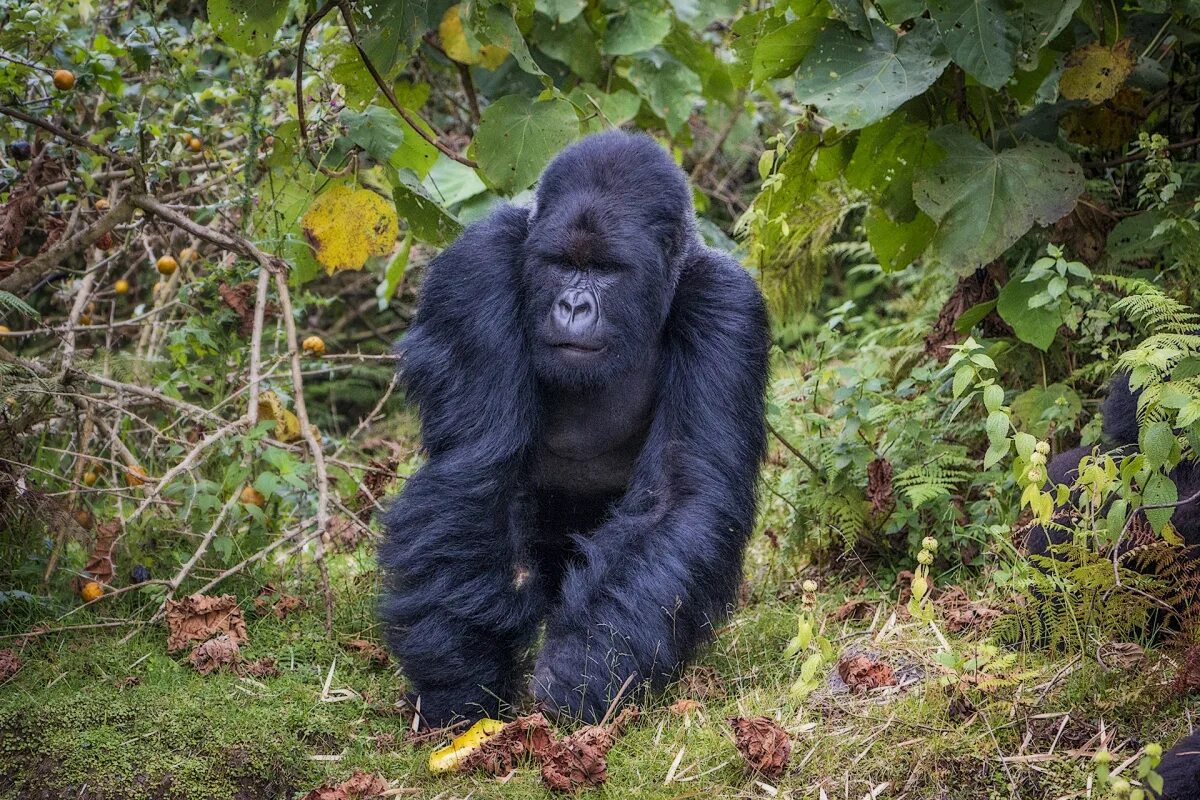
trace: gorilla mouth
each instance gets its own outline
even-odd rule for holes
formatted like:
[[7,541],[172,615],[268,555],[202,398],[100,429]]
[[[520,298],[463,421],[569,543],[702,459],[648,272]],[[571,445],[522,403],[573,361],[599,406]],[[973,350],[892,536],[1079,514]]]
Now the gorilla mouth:
[[554,345],[555,349],[561,352],[573,355],[597,355],[603,352],[607,348],[600,346],[600,347],[569,343],[567,344],[560,344]]

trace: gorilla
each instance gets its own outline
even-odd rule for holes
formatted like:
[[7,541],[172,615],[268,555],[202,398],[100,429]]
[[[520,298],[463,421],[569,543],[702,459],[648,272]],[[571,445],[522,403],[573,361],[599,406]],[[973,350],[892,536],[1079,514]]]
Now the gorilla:
[[[1103,422],[1103,448],[1127,454],[1136,450],[1139,438],[1137,414],[1138,392],[1131,391],[1127,374],[1119,374],[1112,382],[1102,408]],[[1194,733],[1179,742],[1165,755],[1156,772],[1165,780],[1160,800],[1200,800],[1200,733]],[[1171,521],[1186,546],[1194,549],[1200,547],[1200,500],[1193,500],[1177,506]],[[1057,455],[1047,466],[1048,482],[1052,485],[1060,484],[1071,485],[1077,476],[1079,463],[1093,448],[1081,447]],[[1175,483],[1180,501],[1192,498],[1200,491],[1200,462],[1185,459],[1169,475]],[[1071,535],[1070,530],[1056,529],[1048,531],[1040,526],[1031,528],[1025,546],[1031,554],[1050,555],[1052,545],[1066,541]],[[1134,543],[1125,543],[1121,548],[1127,550]]]
[[540,179],[532,209],[505,204],[464,232],[428,269],[415,322],[399,346],[407,397],[418,405],[426,461],[387,511],[379,559],[384,577],[380,612],[387,640],[412,685],[411,701],[428,725],[498,715],[528,691],[547,713],[593,721],[636,690],[660,690],[707,639],[735,601],[745,544],[755,519],[758,471],[765,454],[765,407],[769,332],[763,299],[752,277],[733,258],[701,243],[685,175],[662,148],[646,136],[609,131],[583,139],[558,154]]

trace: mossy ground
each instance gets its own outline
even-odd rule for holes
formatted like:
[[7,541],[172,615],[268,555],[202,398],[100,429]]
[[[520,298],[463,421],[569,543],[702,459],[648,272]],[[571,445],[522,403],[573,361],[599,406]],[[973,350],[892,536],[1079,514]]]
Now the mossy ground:
[[[814,612],[837,651],[868,649],[901,669],[903,686],[859,697],[835,692],[826,676],[821,688],[800,703],[787,699],[802,659],[786,659],[782,651],[795,630],[797,599],[788,597],[793,580],[763,578],[700,662],[718,673],[726,696],[705,698],[697,711],[682,717],[668,707],[687,691],[679,686],[655,702],[609,755],[609,781],[596,797],[785,797],[1038,798],[1085,796],[1101,725],[1118,765],[1150,740],[1169,742],[1186,729],[1197,705],[1174,698],[1167,687],[1175,667],[1169,655],[1153,654],[1134,668],[1105,669],[1093,657],[1022,655],[1002,674],[1016,680],[989,693],[948,686],[933,656],[945,645],[969,653],[974,643],[923,622],[891,620],[892,604],[885,600],[872,620],[833,622],[829,618],[848,592],[837,586],[822,586]],[[278,660],[280,676],[258,680],[226,673],[202,676],[166,651],[164,630],[156,628],[71,631],[3,642],[17,649],[26,666],[0,690],[0,797],[289,798],[360,769],[382,774],[406,797],[547,797],[535,769],[522,769],[506,780],[469,776],[431,776],[424,767],[431,747],[405,744],[405,717],[388,712],[400,695],[402,680],[392,671],[340,646],[349,639],[376,636],[369,558],[361,554],[338,559],[335,631],[326,638],[318,596],[311,585],[287,586],[309,597],[309,608],[279,620],[244,603],[250,623],[246,658],[268,655]],[[773,715],[791,733],[794,748],[789,775],[774,784],[744,776],[726,721],[731,715]]]

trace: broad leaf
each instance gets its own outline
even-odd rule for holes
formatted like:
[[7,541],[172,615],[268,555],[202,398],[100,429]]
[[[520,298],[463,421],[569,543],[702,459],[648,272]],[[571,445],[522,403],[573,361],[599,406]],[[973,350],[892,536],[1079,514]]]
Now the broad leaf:
[[936,24],[930,20],[918,19],[911,30],[901,37],[883,23],[871,22],[872,40],[868,41],[840,22],[830,21],[821,32],[797,71],[796,98],[799,102],[815,106],[821,114],[840,128],[858,129],[884,118],[905,102],[923,93],[941,74],[950,60],[941,47]]
[[611,55],[629,55],[649,50],[661,43],[671,28],[671,16],[662,5],[651,0],[631,0],[625,9],[609,21],[608,28],[604,38],[603,51]]
[[700,101],[701,82],[698,76],[684,65],[661,50],[655,50],[641,58],[634,60],[629,69],[628,79],[637,88],[653,111],[665,121],[668,130],[673,136],[681,130],[691,115],[693,108]]
[[277,32],[285,19],[289,5],[288,0],[208,0],[207,8],[209,21],[217,35],[228,44],[238,50],[252,56],[260,55],[271,49]]
[[784,77],[792,73],[801,62],[812,46],[818,34],[827,23],[825,19],[810,17],[796,20],[785,25],[762,36],[754,50],[752,65],[752,76],[755,83]]
[[539,13],[534,20],[533,38],[541,52],[566,65],[577,75],[589,80],[595,80],[601,77],[601,58],[596,42],[595,35],[582,17],[577,17],[567,23],[560,23]]
[[566,23],[578,17],[586,6],[586,0],[535,0],[535,6],[536,10],[559,23]]
[[930,0],[929,9],[942,32],[942,40],[951,57],[964,71],[982,84],[995,89],[1001,89],[1013,75],[1019,35],[1011,20],[1011,16],[1002,8],[999,0]]
[[317,259],[331,276],[336,271],[361,269],[369,256],[387,255],[393,247],[398,233],[396,212],[392,205],[373,191],[344,185],[335,185],[317,197],[304,215],[302,224],[305,237],[313,247]]
[[491,183],[506,194],[514,194],[532,185],[544,167],[557,152],[579,135],[579,121],[573,107],[568,101],[558,98],[539,102],[525,96],[509,95],[492,102],[483,112],[473,145],[480,169]]
[[1009,280],[1000,292],[996,308],[1002,319],[1012,327],[1018,338],[1044,351],[1048,349],[1063,321],[1060,303],[1056,303],[1038,307],[1030,307],[1029,300],[1043,288],[1042,283],[1028,283],[1015,278]]
[[393,199],[397,213],[406,223],[410,232],[422,241],[439,246],[446,246],[462,232],[462,226],[459,221],[428,195],[420,185],[404,176],[393,176]]
[[641,106],[642,100],[640,96],[632,92],[620,89],[610,93],[605,93],[593,84],[585,83],[574,88],[568,96],[571,102],[575,103],[586,117],[593,117],[585,122],[589,131],[599,131],[611,127],[618,127],[633,119]]
[[1059,2],[1046,2],[1042,0],[1023,0],[1020,8],[1016,15],[1016,24],[1019,30],[1022,44],[1018,51],[1022,69],[1031,69],[1039,63],[1038,53],[1045,47],[1067,27],[1075,11],[1080,6],[1080,0],[1063,0]]
[[434,9],[427,0],[360,0],[354,4],[356,21],[362,45],[375,67],[388,79],[394,78],[404,65],[425,32],[436,26],[439,18],[436,13],[444,7],[439,3]]
[[883,209],[873,206],[867,213],[864,223],[867,239],[880,265],[885,272],[894,272],[905,268],[923,252],[928,245],[935,229],[933,221],[927,215],[919,214],[910,222],[897,223],[891,219]]
[[948,155],[931,168],[921,170],[913,188],[915,203],[939,225],[929,254],[936,260],[964,274],[1000,256],[1035,224],[1050,225],[1071,211],[1084,187],[1081,168],[1054,146],[1037,140],[997,153],[959,127],[953,125],[934,132],[931,137]]

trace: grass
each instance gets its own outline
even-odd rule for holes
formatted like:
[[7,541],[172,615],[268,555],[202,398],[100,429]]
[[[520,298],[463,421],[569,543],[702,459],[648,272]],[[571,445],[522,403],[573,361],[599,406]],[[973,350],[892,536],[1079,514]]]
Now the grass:
[[[689,692],[680,685],[646,707],[641,721],[619,741],[609,757],[609,781],[595,796],[651,798],[718,797],[940,798],[1085,797],[1102,727],[1117,766],[1152,739],[1169,743],[1187,728],[1194,705],[1186,707],[1166,689],[1175,668],[1167,655],[1154,654],[1126,669],[1106,669],[1092,658],[1001,652],[1000,686],[988,692],[953,677],[934,660],[940,648],[969,653],[976,647],[973,636],[957,637],[923,622],[892,618],[893,605],[885,600],[871,620],[835,623],[830,616],[849,591],[835,582],[821,590],[813,613],[838,651],[874,653],[899,670],[902,686],[859,696],[848,695],[827,664],[818,689],[800,703],[788,699],[803,657],[787,660],[782,652],[795,631],[797,602],[786,598],[794,580],[764,578],[700,661],[719,675],[725,696],[704,698],[696,711],[679,716],[669,706]],[[547,798],[535,769],[521,769],[506,780],[467,775],[431,776],[424,767],[431,747],[404,743],[405,719],[391,711],[403,685],[394,672],[340,646],[351,638],[374,638],[373,579],[364,553],[337,562],[337,615],[332,640],[321,629],[319,601],[283,620],[255,613],[252,602],[242,599],[250,623],[245,658],[274,657],[281,675],[258,680],[225,673],[203,676],[165,650],[165,632],[158,628],[69,631],[4,642],[18,650],[26,666],[0,690],[0,797],[178,798],[290,798],[359,769],[378,773],[413,797]],[[790,771],[780,782],[770,783],[744,775],[726,720],[727,716],[769,714],[789,731],[793,745]],[[291,584],[286,589],[316,599],[311,587]],[[760,566],[773,556],[765,547],[754,552]]]

